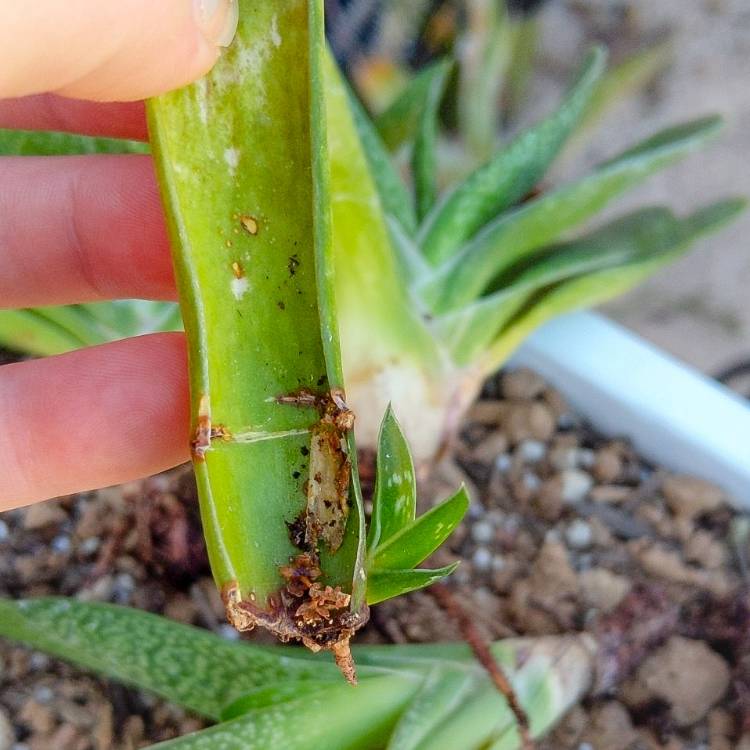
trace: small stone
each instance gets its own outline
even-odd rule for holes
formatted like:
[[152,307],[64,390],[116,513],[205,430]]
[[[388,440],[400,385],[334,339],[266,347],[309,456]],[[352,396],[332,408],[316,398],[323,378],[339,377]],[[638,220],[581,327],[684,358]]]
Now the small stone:
[[0,707],[0,750],[11,750],[15,742],[15,732],[12,724],[9,718],[3,709]]
[[687,639],[680,636],[672,636],[665,645],[649,657],[637,671],[636,680],[650,697],[662,700],[669,704],[671,716],[678,726],[685,727],[700,721],[725,694],[730,684],[731,674],[725,660],[701,641]]
[[693,518],[718,509],[724,504],[725,500],[723,492],[712,484],[696,478],[684,475],[670,475],[663,481],[661,490],[671,510],[677,515]]
[[474,552],[472,556],[472,565],[475,570],[483,572],[489,570],[492,566],[492,555],[486,547],[478,547]]
[[524,463],[537,463],[545,457],[547,451],[545,444],[537,440],[523,440],[517,447],[515,453]]
[[29,506],[24,512],[23,523],[23,528],[28,531],[37,531],[53,525],[59,525],[66,521],[68,517],[64,510],[54,501],[46,501]]
[[690,562],[694,562],[707,569],[714,570],[722,567],[726,561],[727,551],[725,546],[715,538],[710,532],[703,530],[697,530],[689,538],[684,547],[684,551],[685,559]]
[[624,598],[629,592],[631,588],[631,582],[625,577],[615,574],[604,568],[592,568],[581,573],[579,579],[583,596],[587,604],[605,613],[612,611]]
[[506,398],[516,400],[532,400],[540,396],[545,389],[546,385],[542,377],[530,370],[525,368],[521,368],[516,370],[504,372],[501,381],[503,394]]
[[480,442],[472,449],[470,454],[473,461],[485,464],[491,464],[500,455],[505,454],[508,448],[508,441],[506,435],[496,430]]
[[164,615],[168,618],[187,624],[192,624],[196,619],[198,612],[198,608],[191,598],[183,594],[176,594],[169,598],[164,610]]
[[543,483],[536,498],[534,506],[537,513],[543,520],[554,523],[561,518],[564,508],[561,492],[561,482],[558,476]]
[[236,629],[227,623],[223,623],[218,626],[217,631],[219,635],[223,638],[227,640],[234,641],[239,640],[240,634]]
[[52,732],[56,725],[56,720],[54,712],[49,706],[32,698],[24,702],[17,719],[26,726],[34,734],[46,735]]
[[593,480],[591,476],[585,472],[575,469],[569,469],[560,473],[560,494],[563,501],[567,504],[576,504],[584,500],[593,486]]
[[597,480],[603,483],[610,483],[614,482],[621,476],[623,469],[623,463],[619,451],[612,447],[608,447],[600,450],[596,453],[594,463],[592,468],[593,473]]
[[473,404],[467,415],[467,421],[470,423],[476,423],[491,426],[497,426],[503,421],[507,408],[505,402],[490,400],[481,400]]
[[97,552],[101,544],[101,540],[97,537],[90,537],[83,540],[78,547],[78,551],[85,556],[89,556]]
[[548,453],[548,459],[551,466],[558,471],[577,468],[579,464],[578,460],[579,450],[577,447],[561,446],[557,446]]
[[576,519],[569,525],[565,531],[565,538],[569,546],[574,549],[585,549],[592,545],[593,535],[591,527],[588,523],[580,519]]
[[637,540],[629,545],[632,553],[648,574],[676,583],[685,584],[707,590],[719,597],[727,596],[733,588],[733,583],[723,570],[706,570],[687,565],[678,552],[667,548],[660,544],[650,544],[641,540]]
[[631,496],[633,491],[630,487],[618,485],[600,485],[592,488],[589,494],[591,500],[602,503],[613,504],[618,504],[626,501]]
[[600,748],[608,750],[629,750],[638,738],[627,710],[619,703],[611,701],[593,708],[589,717],[589,724],[582,737],[584,747],[587,743],[591,748]]
[[480,521],[473,524],[471,528],[471,535],[473,540],[479,544],[484,544],[488,543],[494,539],[495,534],[491,524],[485,521]]
[[580,467],[589,470],[594,466],[596,459],[596,454],[591,449],[581,448],[578,453],[578,463]]
[[495,466],[499,472],[503,473],[507,473],[511,469],[512,465],[512,460],[511,456],[506,453],[498,456],[495,461]]
[[533,439],[546,442],[552,437],[555,429],[555,420],[548,407],[539,402],[510,402],[507,412],[502,424],[503,429],[512,445],[516,445],[524,440]]
[[52,540],[51,545],[52,549],[56,552],[61,553],[66,553],[70,551],[71,547],[71,540],[69,536],[65,535],[59,535]]

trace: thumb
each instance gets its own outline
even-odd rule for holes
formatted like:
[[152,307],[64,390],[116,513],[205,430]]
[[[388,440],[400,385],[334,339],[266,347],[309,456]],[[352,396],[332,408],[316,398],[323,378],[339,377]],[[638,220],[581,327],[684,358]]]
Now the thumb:
[[126,101],[146,98],[189,83],[206,73],[217,59],[222,46],[228,46],[236,32],[239,0],[35,0],[31,2],[12,1],[0,3],[0,97],[14,97],[51,92],[73,97],[103,101]]

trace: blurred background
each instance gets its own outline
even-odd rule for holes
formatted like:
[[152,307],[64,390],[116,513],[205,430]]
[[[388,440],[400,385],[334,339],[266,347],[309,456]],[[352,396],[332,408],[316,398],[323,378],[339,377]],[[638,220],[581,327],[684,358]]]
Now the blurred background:
[[[510,3],[514,23],[532,26],[523,36],[529,68],[521,86],[506,78],[500,97],[505,113],[506,136],[551,110],[589,46],[599,41],[609,49],[611,62],[616,65],[647,56],[641,70],[599,117],[597,122],[555,168],[554,182],[563,181],[587,172],[591,166],[661,127],[708,113],[719,112],[728,120],[724,132],[709,149],[656,176],[611,209],[612,214],[639,205],[664,202],[683,212],[710,197],[735,194],[750,195],[750,10],[747,0],[518,0]],[[710,374],[719,375],[750,359],[750,214],[746,214],[731,227],[626,296],[606,307],[609,315],[670,352]],[[390,86],[398,76],[389,65],[396,59],[406,66],[419,66],[455,42],[452,36],[461,3],[445,0],[328,0],[330,37],[340,61],[349,67],[371,107],[388,100]]]

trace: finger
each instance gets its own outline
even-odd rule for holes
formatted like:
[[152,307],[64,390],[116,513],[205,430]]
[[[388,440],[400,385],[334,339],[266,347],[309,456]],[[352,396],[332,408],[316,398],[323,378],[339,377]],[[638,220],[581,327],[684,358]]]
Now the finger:
[[151,158],[144,155],[97,155],[68,157],[0,157],[0,307],[20,307],[92,301],[133,297],[158,300],[176,299],[176,295],[167,234]]
[[0,510],[16,507],[47,498],[121,483],[162,471],[189,459],[189,423],[187,370],[184,337],[180,334],[157,334],[104,345],[46,359],[2,366],[0,373]]
[[236,28],[238,8],[237,0],[91,0],[36,0],[29,2],[14,1],[0,3],[0,97],[15,97],[45,92],[101,101],[126,101],[142,99],[183,85],[200,77],[213,65],[222,46],[230,42]]
[[148,140],[144,102],[112,103],[98,103],[66,98],[51,94],[41,94],[32,96],[0,100],[0,128],[31,130],[46,130],[76,133],[85,135],[142,140]]

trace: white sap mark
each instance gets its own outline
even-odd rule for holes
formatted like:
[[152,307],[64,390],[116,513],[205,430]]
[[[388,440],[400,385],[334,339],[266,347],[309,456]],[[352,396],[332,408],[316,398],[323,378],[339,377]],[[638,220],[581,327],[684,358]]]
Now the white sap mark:
[[229,168],[231,175],[234,176],[238,167],[241,153],[239,149],[231,147],[224,150],[224,159]]
[[261,442],[270,440],[274,440],[309,434],[310,429],[293,429],[295,430],[278,431],[274,432],[262,431],[250,431],[235,433],[232,436],[232,441],[240,443],[250,443]]
[[274,45],[277,49],[281,44],[282,40],[278,30],[278,19],[276,15],[275,15],[272,20],[271,28],[270,32],[271,40]]
[[236,300],[241,300],[250,288],[249,280],[244,276],[240,278],[233,278],[231,281],[231,287],[232,293]]
[[209,90],[207,78],[203,77],[196,82],[197,99],[199,110],[199,116],[201,121],[205,126],[208,122],[208,96]]

